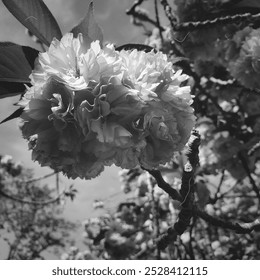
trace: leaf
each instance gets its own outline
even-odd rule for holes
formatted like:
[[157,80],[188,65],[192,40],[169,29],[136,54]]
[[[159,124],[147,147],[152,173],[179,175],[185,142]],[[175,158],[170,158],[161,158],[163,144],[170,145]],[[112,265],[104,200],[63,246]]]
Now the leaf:
[[121,46],[120,46],[116,48],[117,51],[126,50],[132,50],[137,49],[139,51],[151,52],[153,49],[156,53],[156,50],[150,46],[149,45],[139,44],[126,44]]
[[20,108],[18,109],[9,116],[2,121],[1,120],[0,124],[2,124],[13,119],[20,117],[23,112],[23,108]]
[[13,43],[5,42],[0,43],[0,98],[8,97],[20,94],[24,92],[25,88],[24,83],[30,83],[29,75],[30,75],[34,66],[34,61],[38,55],[38,51],[30,47],[22,46]]
[[7,42],[0,42],[0,98],[11,96],[18,94],[24,91],[24,83],[30,83],[29,75],[31,74],[35,59],[38,55],[38,51],[32,48],[18,45],[13,43]]
[[49,46],[55,36],[59,40],[62,36],[60,29],[55,19],[52,14],[42,0],[1,0],[7,8],[26,28],[30,31],[43,43],[48,46]]
[[26,83],[30,82],[29,75],[31,74],[35,59],[38,55],[38,51],[32,48],[18,45],[13,43],[7,42],[0,42],[0,81],[13,82],[17,82]]
[[0,82],[0,98],[2,98],[14,96],[19,94],[23,94],[25,90],[26,89],[24,84],[23,83],[5,82]]
[[89,8],[86,15],[85,16],[78,25],[74,27],[71,31],[74,35],[74,37],[77,37],[79,33],[82,33],[84,39],[86,44],[89,45],[93,41],[99,40],[99,41],[102,47],[103,41],[103,33],[101,29],[97,23],[94,17],[94,13],[93,2],[89,3]]

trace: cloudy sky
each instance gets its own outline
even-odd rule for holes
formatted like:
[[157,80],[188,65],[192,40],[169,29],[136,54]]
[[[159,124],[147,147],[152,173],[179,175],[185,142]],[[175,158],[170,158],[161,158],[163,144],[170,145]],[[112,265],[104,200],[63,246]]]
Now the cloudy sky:
[[[132,6],[133,0],[95,0],[94,3],[96,20],[103,29],[105,40],[120,45],[127,43],[143,42],[145,37],[142,34],[143,30],[131,25],[129,17],[125,15],[126,9]],[[106,198],[120,191],[120,184],[118,178],[118,168],[114,167],[109,167],[98,178],[88,181],[75,180],[73,184],[80,190],[75,202],[67,204],[65,212],[66,217],[72,220],[81,221],[91,215],[93,215],[91,202],[96,198]],[[13,120],[0,126],[0,154],[8,154],[13,156],[14,160],[23,162],[25,166],[34,170],[36,176],[41,176],[52,172],[47,168],[42,168],[36,163],[32,162],[30,153],[27,148],[27,143],[21,136],[18,126],[17,120]],[[87,11],[89,0],[43,0],[52,12],[57,20],[63,33],[70,31],[72,27],[77,24]],[[35,45],[25,33],[25,28],[14,18],[0,0],[0,41],[9,41],[24,45],[35,47]],[[12,97],[14,98],[0,99],[0,120],[2,120],[16,109],[13,105],[18,99],[18,97]],[[144,7],[148,9],[153,17],[153,0],[147,0]],[[72,183],[62,176],[63,185],[67,186]],[[54,178],[48,181],[49,184],[54,184]],[[112,204],[116,205],[113,200]]]

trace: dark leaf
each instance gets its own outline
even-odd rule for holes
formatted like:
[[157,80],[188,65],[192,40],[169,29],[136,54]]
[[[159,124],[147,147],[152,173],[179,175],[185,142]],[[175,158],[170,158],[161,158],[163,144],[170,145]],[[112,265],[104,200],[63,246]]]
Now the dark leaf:
[[182,62],[186,63],[189,62],[189,59],[185,57],[175,57],[171,59],[171,62],[174,64],[179,65],[180,63],[180,66]]
[[23,108],[20,108],[18,109],[13,113],[2,121],[1,120],[0,124],[2,124],[13,119],[20,117],[23,112]]
[[43,43],[48,46],[49,46],[55,36],[58,40],[63,36],[58,25],[55,19],[52,14],[42,0],[2,0],[4,4],[7,8],[26,28],[32,33]]
[[153,49],[155,52],[155,49],[150,46],[141,44],[127,44],[120,46],[116,48],[117,51],[126,50],[132,50],[137,49],[139,51],[151,52]]
[[29,76],[32,71],[32,67],[31,67],[34,63],[34,61],[38,54],[38,51],[32,48],[28,47],[21,46],[13,43],[5,42],[0,42],[0,81],[13,82],[17,82],[26,83],[30,82]]
[[93,2],[91,2],[89,6],[89,8],[86,15],[77,26],[74,27],[71,32],[74,34],[74,37],[77,37],[79,33],[83,33],[82,34],[87,45],[88,45],[93,41],[99,40],[101,45],[102,45],[103,41],[103,33],[101,29],[97,23],[94,17],[94,13]]
[[23,83],[7,82],[0,82],[0,98],[2,98],[14,96],[19,94],[23,94],[25,90],[26,89],[24,84]]
[[18,45],[13,43],[5,42],[0,44],[0,98],[11,96],[23,92],[25,88],[23,84],[30,83],[29,75],[31,74],[35,59],[38,55],[38,51],[32,48]]
[[29,63],[32,69],[34,69],[35,59],[38,57],[39,51],[36,50],[32,48],[26,46],[22,46],[22,48],[24,55]]

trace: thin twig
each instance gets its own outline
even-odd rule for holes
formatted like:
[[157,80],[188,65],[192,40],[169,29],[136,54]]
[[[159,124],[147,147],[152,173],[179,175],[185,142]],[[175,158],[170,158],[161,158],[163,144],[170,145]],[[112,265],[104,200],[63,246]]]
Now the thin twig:
[[228,16],[218,17],[212,20],[199,21],[195,22],[189,22],[179,23],[172,24],[172,29],[175,31],[190,31],[207,27],[211,27],[216,25],[219,24],[228,24],[244,22],[253,22],[259,20],[260,20],[260,13],[256,14],[246,13],[242,14],[239,14],[231,16],[230,15]]
[[214,196],[214,198],[210,199],[210,203],[213,204],[215,204],[217,201],[221,196],[219,195],[221,188],[222,185],[224,180],[225,175],[225,171],[223,168],[222,173],[219,183],[217,187],[217,190]]
[[[155,13],[156,17],[157,26],[161,26],[160,21],[158,8],[158,4],[157,0],[154,0]],[[159,28],[159,34],[161,39],[162,45],[164,41],[163,37],[162,32],[162,31],[159,27],[158,30]]]
[[28,184],[40,181],[41,180],[43,180],[56,174],[56,172],[52,172],[52,173],[36,178],[31,179],[26,181],[21,181],[21,183],[26,184]]
[[240,182],[241,184],[241,180],[237,180],[231,187],[221,194],[219,198],[220,198],[224,197],[227,193],[231,192]]
[[143,0],[136,0],[133,4],[131,8],[126,11],[126,15],[127,13],[129,15],[134,13],[137,6],[139,6],[145,1]]
[[[255,195],[248,195],[243,194],[239,195],[228,195],[223,198],[244,198],[255,199],[259,198]],[[222,198],[224,197],[219,197]]]
[[54,203],[60,200],[60,199],[66,192],[66,190],[65,190],[56,197],[45,201],[39,201],[29,200],[25,200],[19,197],[11,195],[6,193],[2,190],[0,190],[0,195],[11,200],[24,204],[30,204],[38,206],[43,206]]
[[258,199],[260,205],[260,191],[255,182],[255,181],[252,176],[246,160],[241,152],[239,152],[238,155],[239,160],[240,160],[250,182],[254,191],[255,192]]
[[248,152],[248,155],[251,156],[257,151],[260,149],[260,141],[259,141],[255,144],[254,145]]
[[[56,175],[56,189],[58,196],[60,192],[59,179],[59,172],[57,172]],[[60,203],[60,199],[58,199],[57,201],[58,205]]]
[[144,0],[139,0],[135,1],[132,7],[125,12],[127,13],[125,14],[130,15],[136,18],[137,18],[142,21],[148,22],[153,25],[157,27],[159,30],[164,31],[165,29],[165,28],[159,25],[158,25],[157,21],[156,21],[152,19],[146,14],[142,12],[137,10],[137,7],[141,5]]

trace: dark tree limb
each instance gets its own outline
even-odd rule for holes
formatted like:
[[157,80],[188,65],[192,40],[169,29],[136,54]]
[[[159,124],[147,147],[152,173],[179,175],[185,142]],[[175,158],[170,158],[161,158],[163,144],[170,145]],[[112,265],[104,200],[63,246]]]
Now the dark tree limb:
[[182,202],[182,197],[178,191],[170,186],[163,178],[160,171],[158,170],[149,170],[142,167],[142,169],[143,169],[151,174],[155,179],[159,187],[169,195],[173,200],[177,200],[181,202]]
[[208,214],[204,211],[198,208],[199,207],[194,207],[193,210],[193,215],[194,215],[204,220],[210,224],[219,227],[226,229],[234,230],[236,233],[241,234],[251,233],[251,232],[255,231],[259,232],[260,230],[260,218],[250,223],[242,223],[234,222],[224,221],[218,218],[212,216]]
[[[182,182],[180,191],[181,199],[181,209],[178,218],[177,222],[172,227],[168,228],[167,233],[162,235],[158,240],[158,248],[162,250],[166,248],[171,242],[175,241],[178,235],[182,235],[189,225],[191,219],[193,215],[194,193],[194,173],[196,168],[199,164],[199,159],[198,155],[200,142],[200,137],[197,131],[194,130],[192,133],[191,139],[188,145],[188,150],[186,154],[188,161],[185,165],[182,178]],[[163,189],[160,183],[163,183],[159,180],[158,186]],[[172,198],[176,198],[176,192]],[[159,177],[157,173],[157,177]]]

